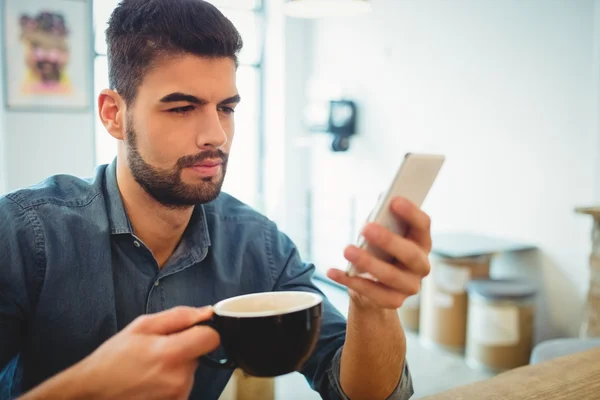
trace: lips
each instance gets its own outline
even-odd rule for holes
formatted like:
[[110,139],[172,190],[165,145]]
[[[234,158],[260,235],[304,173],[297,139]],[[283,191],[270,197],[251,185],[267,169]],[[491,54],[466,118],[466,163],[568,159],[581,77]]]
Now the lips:
[[192,165],[187,169],[194,172],[193,173],[202,178],[212,178],[218,175],[222,169],[223,161],[219,159],[208,159]]
[[207,160],[200,163],[195,164],[191,167],[210,168],[220,166],[222,163],[222,161],[220,160]]

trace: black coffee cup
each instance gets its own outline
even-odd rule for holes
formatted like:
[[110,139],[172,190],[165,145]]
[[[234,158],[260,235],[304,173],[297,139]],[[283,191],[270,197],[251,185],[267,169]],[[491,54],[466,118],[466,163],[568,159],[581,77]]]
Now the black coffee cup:
[[249,375],[257,377],[275,377],[299,370],[313,352],[320,334],[322,319],[322,296],[311,292],[281,291],[250,294],[227,299],[215,304],[213,318],[209,323],[219,334],[227,358],[220,361],[208,356],[201,357],[201,361],[213,367],[233,369],[239,368]]

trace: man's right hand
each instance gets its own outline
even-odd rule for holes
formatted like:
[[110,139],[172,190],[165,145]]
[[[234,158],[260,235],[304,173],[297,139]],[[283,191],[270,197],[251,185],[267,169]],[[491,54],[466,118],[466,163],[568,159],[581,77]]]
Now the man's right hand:
[[177,307],[160,313],[141,316],[103,344],[92,354],[64,372],[45,382],[24,396],[21,400],[32,399],[69,398],[104,399],[187,399],[192,389],[199,357],[216,349],[220,342],[217,332],[208,326],[194,326],[198,323],[210,319],[213,310],[209,307],[201,309],[185,307]]

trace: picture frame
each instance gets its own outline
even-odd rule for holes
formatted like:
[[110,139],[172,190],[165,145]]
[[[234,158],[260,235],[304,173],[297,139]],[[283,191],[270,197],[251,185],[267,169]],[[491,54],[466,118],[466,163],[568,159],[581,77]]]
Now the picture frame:
[[2,30],[2,61],[4,65],[3,84],[6,109],[12,111],[46,111],[87,112],[92,108],[93,86],[93,32],[91,0],[4,0],[0,16],[0,26]]

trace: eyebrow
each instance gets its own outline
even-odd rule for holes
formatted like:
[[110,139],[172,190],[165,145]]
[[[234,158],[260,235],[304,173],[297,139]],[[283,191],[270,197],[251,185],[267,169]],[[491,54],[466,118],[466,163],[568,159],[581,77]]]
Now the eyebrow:
[[241,100],[241,98],[239,94],[228,98],[220,102],[218,105],[235,104],[239,103]]
[[[161,98],[160,101],[162,103],[186,102],[199,105],[203,105],[209,103],[206,100],[195,96],[179,92],[175,92],[177,93],[172,93]],[[221,105],[239,103],[241,99],[240,95],[235,95],[221,101],[218,105]]]

